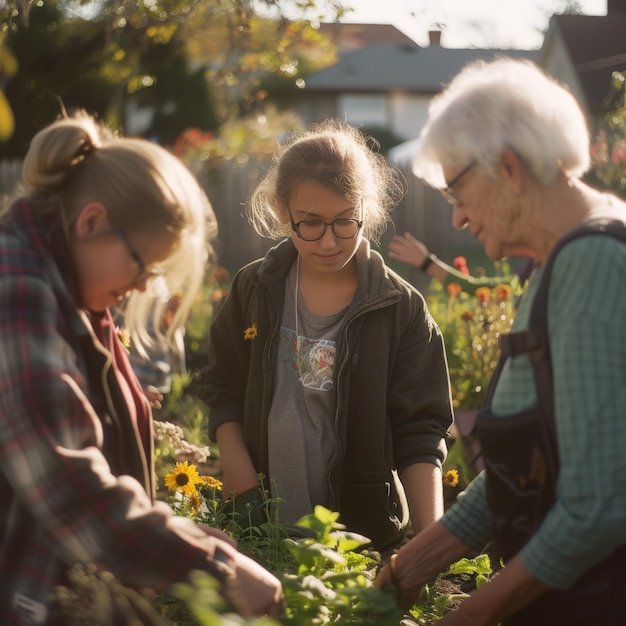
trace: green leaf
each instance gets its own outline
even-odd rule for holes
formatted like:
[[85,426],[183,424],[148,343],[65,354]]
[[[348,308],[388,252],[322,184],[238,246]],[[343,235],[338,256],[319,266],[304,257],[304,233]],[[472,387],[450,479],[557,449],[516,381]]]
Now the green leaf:
[[372,542],[366,537],[357,533],[342,531],[338,531],[331,533],[331,537],[336,540],[336,546],[339,551],[353,551]]

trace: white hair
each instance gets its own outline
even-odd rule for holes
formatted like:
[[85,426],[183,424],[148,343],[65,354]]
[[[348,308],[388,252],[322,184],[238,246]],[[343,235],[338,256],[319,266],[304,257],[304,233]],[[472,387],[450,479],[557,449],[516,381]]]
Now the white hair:
[[585,116],[578,102],[568,90],[530,61],[500,58],[491,62],[479,61],[468,64],[430,104],[428,119],[420,135],[419,147],[413,163],[414,174],[436,188],[446,186],[442,166],[466,166],[474,160],[488,175],[493,173],[505,147],[511,149],[527,164],[538,181],[549,185],[560,171],[571,177],[581,177],[590,165],[589,145],[589,132]]

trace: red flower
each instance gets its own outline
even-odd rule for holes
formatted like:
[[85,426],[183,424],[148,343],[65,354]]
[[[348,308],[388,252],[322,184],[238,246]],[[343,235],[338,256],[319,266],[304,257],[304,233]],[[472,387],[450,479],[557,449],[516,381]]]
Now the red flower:
[[465,257],[461,256],[457,256],[453,261],[453,266],[459,271],[464,274],[468,275],[470,274]]

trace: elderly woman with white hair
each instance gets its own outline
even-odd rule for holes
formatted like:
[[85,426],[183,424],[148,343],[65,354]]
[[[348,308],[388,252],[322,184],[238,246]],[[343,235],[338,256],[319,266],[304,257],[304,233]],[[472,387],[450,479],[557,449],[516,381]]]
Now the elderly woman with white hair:
[[[461,557],[473,555],[493,541],[491,549],[504,560],[504,569],[443,618],[441,625],[578,625],[623,623],[621,597],[626,579],[626,491],[620,481],[626,472],[626,351],[625,232],[626,205],[612,194],[595,190],[580,179],[589,166],[589,133],[583,113],[574,96],[530,62],[500,59],[468,65],[432,103],[414,164],[414,173],[441,191],[453,206],[453,226],[470,229],[492,259],[526,255],[539,263],[520,304],[511,335],[503,341],[503,356],[477,426],[487,467],[443,517],[403,546],[377,576],[376,586],[396,585],[403,604],[410,606],[427,580]],[[538,332],[543,310],[546,332]]]

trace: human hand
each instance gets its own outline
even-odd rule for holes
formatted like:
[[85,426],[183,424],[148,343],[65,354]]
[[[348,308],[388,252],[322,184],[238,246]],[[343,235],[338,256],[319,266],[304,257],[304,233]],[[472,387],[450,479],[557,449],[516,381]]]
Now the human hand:
[[400,590],[399,585],[400,581],[398,575],[396,561],[397,557],[397,553],[394,553],[383,567],[379,571],[374,581],[374,587],[381,590],[388,586],[392,586],[396,587],[396,603],[403,609],[408,610],[413,604]]
[[280,617],[285,609],[285,599],[281,583],[276,577],[255,561],[239,552],[235,552],[234,565],[235,576],[239,583],[240,591],[244,598],[252,615],[258,616],[265,615],[276,618]]
[[389,561],[379,572],[374,582],[374,586],[379,589],[392,585],[396,587],[397,593],[396,599],[399,606],[408,610],[419,598],[423,585],[441,572],[446,570],[450,564],[467,555],[471,552],[471,548],[453,535],[438,521],[428,526],[400,548],[398,552],[391,557]]
[[391,258],[416,267],[421,267],[424,263],[429,254],[427,247],[420,241],[407,232],[403,236],[396,235],[389,245],[388,251]]
[[201,529],[204,533],[208,535],[219,539],[225,542],[232,547],[236,549],[238,543],[231,537],[224,532],[216,528],[202,524],[197,524],[197,527]]
[[263,489],[260,485],[256,486],[243,492],[239,493],[228,499],[220,506],[220,512],[233,521],[243,530],[255,527],[259,527],[268,521],[267,501]]
[[147,386],[143,388],[144,393],[150,404],[153,409],[159,409],[163,406],[161,403],[164,397],[154,386]]

